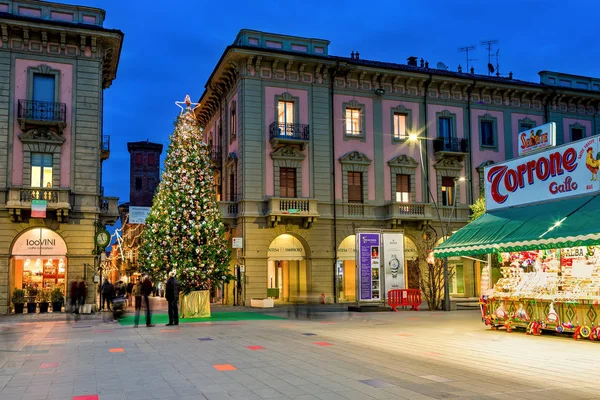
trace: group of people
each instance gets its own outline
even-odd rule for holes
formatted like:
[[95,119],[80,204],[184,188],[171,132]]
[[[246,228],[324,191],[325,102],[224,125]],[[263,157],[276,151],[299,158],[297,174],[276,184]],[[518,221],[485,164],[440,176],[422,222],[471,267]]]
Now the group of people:
[[[134,328],[137,328],[139,324],[139,317],[143,302],[145,308],[146,322],[146,327],[151,327],[155,326],[151,321],[151,310],[149,297],[153,294],[154,287],[149,277],[145,276],[142,280],[138,280],[135,284],[131,282],[126,285],[120,280],[115,286],[108,279],[101,285],[101,292],[103,297],[102,310],[104,310],[104,305],[110,312],[113,303],[113,299],[117,297],[126,297],[129,305],[134,301],[135,313],[134,324]],[[174,271],[169,276],[166,286],[165,295],[168,304],[169,322],[166,326],[179,325],[178,307],[179,293],[179,282],[176,280]]]
[[87,285],[84,279],[80,278],[71,282],[70,289],[70,313],[75,314],[75,318],[78,319],[80,310],[85,303],[87,296]]

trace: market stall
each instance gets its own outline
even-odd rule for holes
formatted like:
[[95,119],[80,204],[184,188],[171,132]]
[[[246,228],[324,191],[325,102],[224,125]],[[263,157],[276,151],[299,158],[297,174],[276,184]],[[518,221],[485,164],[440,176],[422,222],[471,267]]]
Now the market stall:
[[597,218],[600,208],[600,188],[597,173],[600,162],[600,137],[596,136],[486,168],[486,205],[487,213],[457,232],[434,250],[435,257],[466,256],[489,254],[498,258],[502,276],[481,299],[482,320],[494,328],[503,327],[510,331],[516,327],[522,327],[532,334],[540,334],[545,330],[573,333],[576,338],[600,339],[600,225]]

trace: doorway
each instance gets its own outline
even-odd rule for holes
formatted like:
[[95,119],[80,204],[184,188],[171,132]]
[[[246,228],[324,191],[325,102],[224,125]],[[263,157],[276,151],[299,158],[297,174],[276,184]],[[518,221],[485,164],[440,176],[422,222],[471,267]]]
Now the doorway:
[[275,239],[270,245],[268,251],[267,280],[267,297],[272,298],[277,301],[288,302],[305,301],[309,293],[309,283],[310,279],[307,266],[304,247],[300,241],[291,235],[287,234],[282,234]]

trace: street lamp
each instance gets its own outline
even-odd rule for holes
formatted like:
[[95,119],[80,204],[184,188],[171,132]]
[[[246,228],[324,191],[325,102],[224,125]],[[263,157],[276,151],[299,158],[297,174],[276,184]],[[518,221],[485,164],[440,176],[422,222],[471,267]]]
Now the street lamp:
[[[438,205],[431,191],[430,184],[426,174],[423,160],[421,143],[420,140],[424,140],[427,138],[422,138],[416,133],[409,133],[408,138],[408,142],[417,143],[419,147],[419,153],[422,175],[424,176],[430,200],[433,204],[438,218],[443,239],[446,240],[448,236],[447,234],[450,224],[450,220],[448,223],[448,227],[444,230],[444,223],[443,223]],[[449,277],[448,262],[447,256],[443,258],[444,280],[444,296],[443,311],[450,311]],[[456,195],[458,182],[462,182],[466,180],[465,177],[454,178],[453,209],[449,219],[453,218],[456,207]]]

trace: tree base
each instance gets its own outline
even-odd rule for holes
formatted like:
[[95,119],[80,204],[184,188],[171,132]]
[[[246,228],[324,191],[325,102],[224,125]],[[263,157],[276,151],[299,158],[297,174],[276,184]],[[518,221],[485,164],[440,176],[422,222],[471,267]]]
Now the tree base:
[[193,291],[184,296],[181,292],[179,296],[180,318],[208,318],[211,316],[210,305],[210,291],[206,290],[200,291]]

